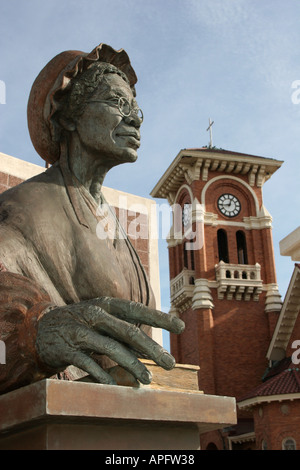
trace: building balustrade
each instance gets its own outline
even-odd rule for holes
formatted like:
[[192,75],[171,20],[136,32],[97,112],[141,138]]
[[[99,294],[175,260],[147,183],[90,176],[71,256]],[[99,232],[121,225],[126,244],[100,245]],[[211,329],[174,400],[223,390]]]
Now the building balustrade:
[[252,265],[230,264],[220,261],[215,267],[216,275],[218,298],[222,300],[225,296],[229,300],[233,298],[237,300],[251,300],[259,301],[259,296],[262,291],[261,268],[259,264]]
[[171,302],[173,306],[177,308],[185,306],[186,308],[189,304],[191,305],[195,284],[195,271],[184,268],[175,278],[171,280],[170,285]]
[[[184,268],[175,278],[170,281],[170,294],[172,307],[176,309],[179,314],[188,308],[193,307],[197,304],[197,308],[204,308],[202,304],[205,296],[206,302],[206,307],[208,299],[206,289],[217,288],[218,299],[225,299],[229,300],[233,299],[249,301],[250,300],[258,301],[262,290],[261,267],[257,262],[255,265],[231,264],[220,261],[215,267],[216,277],[216,281],[209,281],[205,290],[199,280],[195,278],[195,271]],[[214,308],[210,298],[211,306],[210,308]],[[199,307],[199,301],[201,301],[201,307]]]

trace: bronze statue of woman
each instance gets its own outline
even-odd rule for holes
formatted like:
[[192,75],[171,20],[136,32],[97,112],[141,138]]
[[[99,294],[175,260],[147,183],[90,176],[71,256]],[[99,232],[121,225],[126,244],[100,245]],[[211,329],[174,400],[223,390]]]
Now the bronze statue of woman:
[[75,378],[78,371],[84,371],[98,383],[115,384],[102,358],[107,358],[128,371],[143,384],[151,383],[151,375],[139,357],[149,358],[167,370],[175,366],[174,358],[147,334],[147,326],[162,328],[178,334],[184,330],[184,323],[177,318],[156,310],[153,294],[147,277],[136,252],[116,220],[114,237],[97,237],[97,226],[101,222],[97,210],[104,202],[101,190],[105,176],[111,168],[122,163],[135,162],[140,144],[140,131],[143,115],[136,102],[135,86],[137,79],[125,50],[117,51],[105,44],[100,44],[89,54],[78,51],[63,52],[50,61],[41,72],[33,84],[28,104],[28,124],[32,142],[39,155],[51,166],[43,173],[3,193],[0,198],[0,338],[6,345],[6,364],[0,366],[0,392],[3,393],[38,380],[64,372],[66,377]]

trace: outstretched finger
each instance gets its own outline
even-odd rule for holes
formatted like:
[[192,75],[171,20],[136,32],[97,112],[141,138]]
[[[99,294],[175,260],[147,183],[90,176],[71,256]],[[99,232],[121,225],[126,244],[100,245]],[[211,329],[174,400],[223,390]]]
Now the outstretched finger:
[[[80,351],[94,352],[99,354],[108,356],[112,360],[128,371],[137,379],[144,384],[149,384],[151,381],[151,374],[147,369],[145,365],[137,359],[136,355],[125,346],[119,342],[107,336],[104,336],[88,328],[81,327],[77,341],[74,341],[74,345],[80,347]],[[88,364],[83,354],[82,358],[84,362],[84,368],[79,366],[78,367],[82,368],[91,375],[96,378],[93,371],[100,372],[93,364],[93,359],[89,357],[90,361]],[[86,370],[86,366],[90,367],[90,371]],[[77,357],[81,360],[81,354]],[[101,382],[105,384],[110,382]],[[103,370],[102,372],[107,375]]]
[[[101,345],[104,345],[107,338],[112,338],[120,343],[127,345],[129,348],[141,357],[146,357],[152,360],[158,365],[168,370],[172,369],[175,365],[175,360],[172,355],[135,325],[114,316],[108,313],[104,310],[94,306],[88,306],[85,312],[86,315],[90,310],[89,323],[93,330],[89,330],[89,339],[95,338],[95,344],[99,345],[99,335],[92,337],[92,331],[95,330],[105,337],[101,336]],[[104,351],[107,356],[109,351]],[[126,350],[123,358],[125,358],[127,350]]]
[[152,309],[140,303],[116,298],[102,297],[88,302],[103,308],[108,313],[128,322],[145,324],[153,327],[165,329],[173,333],[178,334],[182,333],[185,327],[184,322],[175,316],[164,313],[158,310]]
[[67,362],[81,369],[86,372],[98,382],[102,384],[112,385],[116,385],[115,380],[107,373],[92,359],[86,354],[81,351],[75,351],[69,354],[66,358]]

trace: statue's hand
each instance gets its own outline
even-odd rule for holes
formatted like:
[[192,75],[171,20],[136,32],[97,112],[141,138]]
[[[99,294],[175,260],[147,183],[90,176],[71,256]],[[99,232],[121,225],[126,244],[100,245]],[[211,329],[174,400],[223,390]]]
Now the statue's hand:
[[149,337],[136,325],[143,324],[164,329],[177,334],[181,333],[184,329],[184,323],[178,318],[147,307],[139,303],[117,299],[105,297],[56,308],[47,312],[39,321],[36,344],[37,352],[42,362],[55,369],[60,370],[70,365],[74,365],[91,375],[96,381],[106,384],[115,384],[113,378],[98,365],[91,357],[91,352],[107,356],[128,371],[142,383],[147,384],[151,382],[151,376],[146,367],[137,357],[147,357],[165,369],[172,369],[175,365],[175,360],[167,351]]

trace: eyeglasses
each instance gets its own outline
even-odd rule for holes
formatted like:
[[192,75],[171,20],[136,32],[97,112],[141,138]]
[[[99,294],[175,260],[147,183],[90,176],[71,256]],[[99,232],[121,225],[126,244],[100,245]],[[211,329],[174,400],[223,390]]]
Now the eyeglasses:
[[143,119],[143,113],[141,109],[137,107],[133,107],[126,98],[122,97],[118,98],[117,98],[109,100],[90,100],[87,102],[96,102],[105,103],[111,106],[115,106],[118,107],[120,114],[124,117],[128,117],[132,114],[134,114],[139,118],[142,123]]

